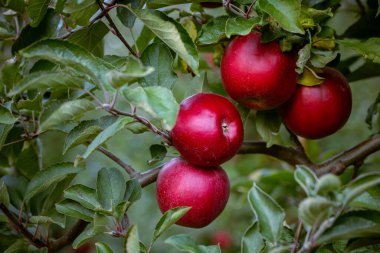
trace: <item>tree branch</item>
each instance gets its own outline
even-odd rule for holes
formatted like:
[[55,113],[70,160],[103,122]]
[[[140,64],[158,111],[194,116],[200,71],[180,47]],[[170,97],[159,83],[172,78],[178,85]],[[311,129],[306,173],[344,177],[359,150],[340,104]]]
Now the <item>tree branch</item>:
[[8,219],[9,222],[11,226],[12,227],[17,231],[15,232],[21,233],[30,243],[31,244],[38,248],[47,247],[47,244],[38,238],[35,238],[33,234],[29,231],[27,229],[23,224],[19,222],[19,221],[9,210],[3,203],[0,203],[0,208],[1,210]]
[[310,161],[308,157],[302,152],[291,147],[286,147],[279,145],[275,144],[270,147],[266,147],[267,143],[260,141],[248,141],[243,143],[243,144],[237,154],[265,154],[286,162],[294,166],[300,164],[305,165],[313,169],[316,169],[316,165]]
[[[110,31],[115,34],[120,40],[127,48],[131,54],[137,58],[139,57],[125,39],[120,32],[117,27],[108,13],[108,11],[106,11],[104,15],[108,21],[110,26],[113,30]],[[112,6],[105,8],[100,0],[97,0],[97,2],[99,6],[102,10],[103,12],[108,9],[111,8],[112,8]],[[115,2],[117,1],[112,1]]]
[[362,161],[368,156],[380,150],[380,134],[375,134],[366,140],[339,154],[324,162],[318,165],[317,173],[320,175],[326,174],[331,172],[338,175],[343,173],[346,168],[357,163]]
[[98,148],[97,146],[97,150],[105,155],[115,162],[123,168],[124,168],[126,172],[130,175],[131,178],[136,176],[138,173],[129,165],[124,162],[119,158],[111,152],[108,150],[104,148],[99,146]]
[[49,251],[47,252],[54,252],[72,243],[84,230],[88,223],[88,222],[82,220],[78,220],[76,224],[70,229],[66,231],[65,232],[60,238],[56,239],[49,240],[49,244],[48,247]]
[[141,186],[143,187],[147,186],[152,183],[156,181],[158,174],[160,170],[165,164],[163,164],[159,166],[150,170],[146,171],[142,173],[138,176],[138,180]]

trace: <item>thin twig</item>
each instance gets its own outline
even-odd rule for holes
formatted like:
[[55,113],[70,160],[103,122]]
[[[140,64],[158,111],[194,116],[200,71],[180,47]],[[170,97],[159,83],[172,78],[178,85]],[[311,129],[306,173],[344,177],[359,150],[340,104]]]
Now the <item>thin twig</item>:
[[[138,58],[138,56],[122,35],[115,24],[110,16],[107,11],[104,16],[105,16],[108,21],[110,26],[113,30],[111,30],[120,40],[127,48],[131,54],[137,58]],[[97,2],[99,6],[103,11],[106,10],[100,0],[97,0]],[[112,8],[112,6],[111,6],[106,9]]]
[[20,233],[34,246],[38,248],[46,247],[48,245],[42,241],[38,238],[34,238],[34,235],[29,231],[27,229],[23,224],[18,221],[18,220],[10,211],[4,204],[0,203],[0,208],[3,213],[7,217],[10,224],[16,231],[16,232]]
[[108,111],[113,114],[116,115],[121,115],[134,118],[137,121],[145,126],[149,129],[154,133],[162,137],[166,144],[171,145],[171,135],[166,132],[162,130],[161,130],[152,124],[149,120],[134,113],[130,113],[117,110],[119,109],[113,108],[109,108]]
[[124,168],[126,172],[130,175],[131,178],[134,177],[138,174],[132,167],[124,162],[120,159],[114,154],[112,152],[108,150],[103,147],[100,146],[96,149],[108,157],[119,165],[123,168]]
[[88,223],[88,222],[82,220],[78,220],[74,226],[70,229],[66,230],[64,234],[60,237],[56,239],[49,240],[49,246],[48,244],[49,253],[55,252],[70,244],[83,232],[86,227]]
[[299,243],[301,236],[303,227],[303,223],[302,220],[298,220],[296,231],[294,242],[294,244],[291,250],[291,253],[296,253],[297,249],[298,249]]

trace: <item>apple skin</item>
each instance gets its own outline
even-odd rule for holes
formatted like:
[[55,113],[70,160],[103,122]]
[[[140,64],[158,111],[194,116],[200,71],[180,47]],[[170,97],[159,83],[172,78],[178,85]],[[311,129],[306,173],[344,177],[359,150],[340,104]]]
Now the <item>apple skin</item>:
[[214,245],[220,244],[219,245],[222,250],[226,250],[232,248],[233,244],[233,238],[230,231],[225,230],[221,230],[214,232],[211,237],[211,243]]
[[182,101],[176,121],[171,133],[172,141],[174,146],[179,152],[181,156],[191,163],[202,166],[217,166],[230,159],[236,154],[242,143],[244,135],[243,124],[239,113],[233,104],[227,98],[211,93],[200,93],[187,98]]
[[206,226],[212,222],[224,209],[228,201],[230,189],[228,176],[220,166],[210,167],[206,169],[189,163],[181,158],[174,158],[165,165],[159,173],[156,186],[157,201],[160,209],[163,213],[170,209],[181,206],[189,206],[191,208],[176,224],[188,227],[199,228]]
[[320,85],[314,86],[308,86],[298,85],[291,99],[280,108],[280,113],[284,123],[288,129],[297,135],[309,139],[317,139],[325,137],[334,133],[340,129],[346,122],[350,115],[352,107],[352,97],[350,88],[348,82],[340,72],[331,68],[325,68],[320,76],[326,78]]
[[253,32],[245,36],[238,36],[233,39],[226,49],[222,58],[221,65],[221,75],[223,84],[228,94],[235,100],[250,108],[257,110],[267,110],[275,108],[287,101],[291,96],[295,89],[297,75],[295,71],[296,61],[294,54],[290,53],[283,53],[278,42],[274,41],[264,44],[260,43],[261,37],[261,33],[257,32]]

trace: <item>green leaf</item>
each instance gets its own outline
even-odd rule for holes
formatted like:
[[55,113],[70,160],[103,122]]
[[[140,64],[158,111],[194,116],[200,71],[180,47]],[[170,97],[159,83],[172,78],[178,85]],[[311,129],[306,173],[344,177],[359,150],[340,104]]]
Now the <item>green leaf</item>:
[[65,216],[59,213],[56,213],[60,215],[55,215],[55,217],[45,216],[31,216],[28,221],[33,224],[55,224],[59,226],[64,229],[65,227]]
[[125,126],[133,121],[133,119],[128,117],[119,117],[114,123],[106,128],[98,134],[88,147],[86,151],[83,155],[84,159],[88,158],[91,153],[99,146],[106,142],[107,141],[113,136],[125,127]]
[[12,38],[16,37],[16,35],[14,30],[10,25],[10,24],[6,22],[1,22],[0,20],[0,39],[3,40]]
[[9,207],[10,203],[9,195],[8,192],[7,187],[4,182],[3,179],[0,179],[0,203],[7,207]]
[[43,19],[37,27],[32,27],[30,23],[22,29],[20,34],[12,46],[12,52],[13,54],[37,41],[55,36],[60,20],[60,16],[51,9],[49,9]]
[[89,222],[93,221],[94,213],[94,212],[84,207],[78,203],[74,201],[70,200],[64,200],[60,202],[56,204],[55,203],[56,210],[60,213],[64,214],[64,215],[80,219]]
[[258,5],[259,9],[267,13],[273,17],[280,25],[284,29],[290,32],[295,33],[304,34],[304,31],[299,22],[301,11],[301,1],[297,0],[280,1],[272,0],[258,0],[256,4]]
[[255,183],[248,194],[248,199],[251,207],[255,214],[257,218],[260,231],[263,236],[274,243],[278,242],[280,238],[281,233],[283,226],[282,226],[285,216],[283,209],[266,193],[261,190]]
[[165,212],[164,214],[156,225],[153,237],[153,241],[155,241],[171,226],[181,218],[189,211],[191,207],[176,207]]
[[370,130],[373,126],[373,119],[376,114],[379,113],[380,109],[379,110],[380,100],[380,91],[377,96],[375,101],[371,104],[367,111],[366,122]]
[[44,59],[57,64],[61,64],[82,72],[88,75],[97,86],[102,86],[110,90],[113,90],[106,77],[107,73],[115,67],[100,58],[96,57],[86,50],[85,49],[67,41],[57,40],[45,40],[43,41],[39,41],[21,51],[21,53],[24,57]]
[[217,43],[217,42],[226,37],[226,23],[229,18],[227,17],[229,16],[221,16],[214,19],[213,19],[205,25],[202,26],[202,29],[200,35],[198,39],[199,43],[204,45]]
[[330,214],[330,207],[332,207],[332,202],[325,198],[321,197],[310,197],[305,199],[300,203],[299,208],[299,216],[305,224],[309,225],[310,227],[313,226],[317,227],[326,219],[327,219]]
[[139,37],[138,38],[135,45],[139,50],[141,52],[143,52],[149,44],[151,41],[155,36],[155,35],[150,29],[145,26],[143,26],[142,30]]
[[64,197],[68,199],[70,199],[77,202],[86,208],[94,211],[99,208],[100,208],[100,203],[98,202],[95,189],[86,186],[84,185],[79,184],[71,186],[64,191]]
[[99,230],[97,230],[91,226],[87,226],[87,228],[77,237],[75,239],[72,245],[74,249],[78,249],[80,246],[84,244],[91,239],[101,233],[103,232]]
[[[117,16],[124,26],[131,28],[134,26],[136,17],[134,16],[132,12],[125,8],[117,8]],[[136,9],[141,9],[144,5],[146,1],[132,0],[125,0],[118,2],[118,3],[126,5],[130,3],[131,4],[131,8]]]
[[24,11],[25,7],[25,0],[2,0],[4,1],[0,1],[0,6],[2,3],[6,7],[17,12],[23,13],[22,12]]
[[142,78],[147,76],[152,73],[153,73],[154,69],[153,67],[147,67],[142,65],[140,61],[131,57],[127,57],[126,61],[122,67],[118,70],[113,70],[107,73],[107,78],[114,88],[118,88],[128,84],[132,84]]
[[364,41],[363,41],[356,39],[349,39],[337,40],[338,43],[343,46],[346,47],[356,50],[358,53],[362,54],[364,58],[371,60],[376,63],[380,63],[380,38],[370,38]]
[[165,240],[165,243],[169,244],[181,251],[184,251],[192,253],[221,253],[219,246],[209,246],[197,245],[192,238],[188,235],[182,234],[178,234],[180,235],[176,235],[172,236]]
[[14,125],[0,124],[0,151],[3,147],[4,143],[5,142],[10,131],[12,130],[13,126]]
[[362,175],[353,181],[344,189],[343,194],[343,203],[346,205],[350,203],[351,201],[364,192],[368,189],[376,185],[380,185],[380,173],[367,173],[369,174]]
[[17,158],[17,160],[15,164],[15,169],[23,175],[30,180],[31,179],[33,178],[36,173],[40,170],[39,164],[38,149],[37,145],[34,142],[30,141],[24,141],[24,146],[21,152]]
[[13,96],[18,94],[26,90],[37,89],[47,89],[51,88],[51,89],[74,88],[79,88],[83,87],[86,80],[75,76],[70,75],[69,73],[56,72],[44,71],[39,72],[35,72],[25,77],[16,84],[13,90],[8,93],[8,96]]
[[37,173],[28,184],[24,200],[27,201],[38,193],[42,192],[49,187],[63,180],[69,176],[75,174],[79,173],[82,169],[74,167],[71,163],[64,163],[60,164],[54,165],[48,168]]
[[162,145],[156,144],[152,145],[151,145],[149,149],[150,149],[151,158],[148,162],[149,165],[151,165],[163,160],[166,157],[167,151],[166,147]]
[[264,247],[264,240],[261,234],[260,233],[258,223],[255,221],[245,232],[243,238],[242,236],[241,245],[241,253],[260,253],[261,251]]
[[164,87],[156,86],[152,86],[150,87],[139,87],[126,89],[124,92],[125,97],[129,102],[137,107],[142,109],[153,117],[153,118],[162,120],[165,129],[170,130],[174,125],[177,115],[179,108],[179,106],[173,95],[172,91]]
[[310,63],[313,64],[311,65],[317,68],[324,68],[325,66],[336,58],[338,54],[338,51],[323,50],[319,49],[313,48],[311,50],[312,55],[311,53]]
[[130,202],[134,202],[140,199],[142,191],[141,193],[141,191],[142,189],[140,184],[137,179],[134,178],[127,181],[126,186],[126,190],[125,194],[124,199],[129,201]]
[[81,144],[84,144],[93,140],[97,135],[116,121],[118,117],[112,116],[104,116],[96,120],[91,120],[83,121],[77,126],[70,131],[65,140],[63,151],[64,155],[69,149]]
[[170,89],[173,85],[177,78],[176,74],[173,71],[172,64],[173,66],[173,58],[169,49],[160,43],[153,43],[147,47],[144,51],[141,56],[141,60],[144,65],[154,67],[154,72],[143,78],[142,78],[141,82],[142,86],[161,86],[166,87]]
[[195,73],[198,73],[198,69],[199,61],[198,53],[196,47],[194,43],[185,29],[176,21],[170,17],[160,11],[154,10],[142,9],[144,10],[135,10],[133,11],[137,16],[144,24],[147,27],[170,48],[178,54],[190,67]]
[[28,248],[29,244],[25,239],[18,239],[18,240],[5,250],[3,253],[15,253],[28,252]]
[[125,243],[124,252],[127,253],[136,253],[140,252],[140,245],[139,240],[138,229],[136,225],[135,224],[131,226],[127,234],[125,239]]
[[296,166],[296,170],[294,173],[294,177],[298,184],[301,186],[308,196],[313,196],[315,195],[316,187],[317,182],[318,184],[318,179],[314,172],[312,170],[305,166],[299,165],[300,166]]
[[108,27],[102,22],[96,22],[96,23],[84,29],[78,31],[70,35],[69,39],[67,40],[82,47],[87,49],[87,50],[95,55],[101,56],[103,51],[103,43],[101,43],[104,37],[109,31]]
[[97,253],[113,253],[114,251],[112,249],[107,243],[103,242],[96,242],[95,244]]
[[64,20],[67,22],[73,27],[77,25],[82,26],[86,26],[90,24],[90,19],[95,13],[99,8],[98,4],[93,0],[76,0],[74,1],[68,1],[65,3],[63,12],[69,16]]
[[332,227],[325,232],[317,241],[318,244],[322,244],[339,240],[345,240],[353,238],[376,237],[380,236],[380,213],[373,211],[358,211],[347,213],[338,218]]
[[65,102],[59,106],[56,110],[41,123],[39,131],[45,131],[51,129],[53,129],[58,126],[68,121],[78,119],[83,116],[83,114],[96,108],[93,103],[86,99],[80,99],[76,100],[73,100]]
[[326,174],[319,178],[316,188],[318,194],[327,194],[330,192],[338,191],[339,190],[341,186],[341,182],[338,176],[331,174]]
[[225,26],[225,33],[227,37],[228,38],[229,38],[234,35],[248,35],[253,29],[255,27],[259,24],[260,20],[258,17],[256,17],[248,19],[241,17],[236,17],[232,18],[228,18],[228,19]]
[[298,51],[298,58],[296,63],[297,69],[296,67],[296,72],[299,74],[303,73],[304,69],[305,66],[309,59],[310,59],[311,55],[311,44],[306,44],[305,46]]
[[39,24],[42,20],[47,12],[49,4],[50,4],[51,0],[29,0],[27,10],[28,15],[30,16],[32,20],[31,25],[33,27],[35,27],[39,25]]
[[12,125],[17,121],[16,117],[15,119],[9,109],[1,105],[0,106],[0,124],[11,125]]
[[273,144],[275,135],[277,135],[280,129],[282,121],[280,116],[277,110],[270,110],[266,111],[257,111],[256,116],[256,129],[259,134],[261,137],[266,143],[266,147],[270,147]]
[[96,190],[97,198],[103,209],[107,211],[112,211],[117,205],[123,201],[126,189],[126,181],[122,173],[118,169],[114,168],[102,168],[98,173],[96,185]]
[[357,197],[352,201],[351,200],[350,206],[355,207],[378,211],[380,212],[380,187],[378,186],[374,186],[376,187],[372,187]]

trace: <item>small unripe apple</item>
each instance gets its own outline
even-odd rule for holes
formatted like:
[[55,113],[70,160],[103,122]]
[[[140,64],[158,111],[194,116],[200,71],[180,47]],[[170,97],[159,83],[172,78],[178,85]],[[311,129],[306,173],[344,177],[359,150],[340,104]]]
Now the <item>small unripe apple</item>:
[[283,53],[278,42],[274,41],[263,44],[261,42],[261,33],[257,32],[253,32],[245,36],[238,36],[231,41],[224,53],[221,63],[221,75],[224,87],[229,95],[235,100],[250,108],[258,110],[265,110],[272,109],[282,104],[290,98],[296,86],[296,80],[297,76],[295,70],[296,57],[291,53]]
[[180,109],[174,126],[171,133],[172,140],[173,144],[179,152],[181,156],[191,163],[202,166],[217,166],[230,159],[235,155],[242,143],[244,132],[242,121],[239,113],[233,104],[226,98],[219,95],[208,93],[199,93],[184,100],[180,105]]
[[226,205],[229,197],[229,181],[227,175],[223,169],[218,166],[214,167],[210,167],[206,169],[189,163],[181,158],[175,158],[166,164],[160,171],[157,179],[156,190],[158,204],[160,209],[163,213],[170,209],[181,206],[187,206],[192,207],[176,224],[188,227],[197,228],[204,227],[210,223],[222,212]]
[[298,85],[291,99],[280,108],[280,113],[284,123],[292,132],[299,136],[309,139],[317,139],[325,137],[334,133],[342,127],[346,122],[350,115],[352,107],[352,97],[350,88],[348,83],[344,76],[339,72],[331,68],[325,68],[320,76],[325,78],[323,82],[319,85],[313,86],[308,86]]

